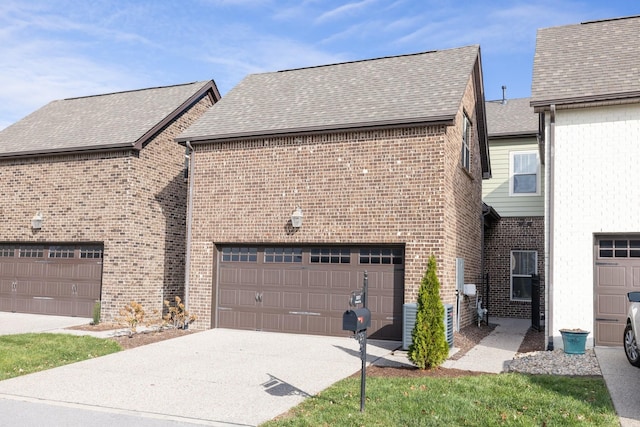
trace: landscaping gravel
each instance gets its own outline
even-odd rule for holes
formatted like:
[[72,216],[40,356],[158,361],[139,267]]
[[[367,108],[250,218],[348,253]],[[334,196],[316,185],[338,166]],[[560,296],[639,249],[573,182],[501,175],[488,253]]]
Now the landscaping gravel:
[[515,372],[533,374],[565,375],[570,376],[600,376],[602,375],[594,350],[586,350],[584,354],[566,354],[563,350],[545,351],[538,351],[527,353],[520,353],[516,355],[509,365],[508,372]]

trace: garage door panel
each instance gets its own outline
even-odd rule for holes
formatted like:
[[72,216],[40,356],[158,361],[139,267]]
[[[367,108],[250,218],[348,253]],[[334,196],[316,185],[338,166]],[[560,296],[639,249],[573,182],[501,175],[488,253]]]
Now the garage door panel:
[[242,289],[238,291],[238,306],[252,307],[256,306],[257,301],[256,300],[256,292],[251,290],[246,290]]
[[101,279],[102,267],[102,263],[97,263],[93,264],[77,265],[76,272],[74,275],[76,280],[83,280],[98,281]]
[[632,281],[631,285],[636,291],[640,286],[640,266],[636,267],[632,267]]
[[302,310],[302,294],[299,292],[282,292],[283,304],[283,308],[290,310]]
[[282,327],[282,331],[292,333],[302,333],[306,329],[303,325],[307,319],[301,315],[286,314],[282,316],[283,320]]
[[8,259],[3,258],[1,263],[0,261],[0,277],[14,277],[17,275],[16,270],[16,265],[12,258]]
[[626,287],[626,269],[623,267],[608,267],[600,266],[598,269],[599,285],[602,287]]
[[316,293],[312,293],[308,295],[308,307],[310,310],[327,311],[331,310],[329,303],[329,295]]
[[612,295],[600,294],[597,298],[598,303],[597,306],[597,312],[598,316],[610,314],[621,316],[625,316],[627,311],[627,304],[626,297],[622,295]]
[[610,346],[620,346],[622,341],[623,332],[624,326],[622,327],[618,324],[614,323],[598,322],[596,326],[596,333],[599,338],[600,336],[599,345]]
[[262,301],[263,307],[268,308],[282,308],[281,296],[281,292],[275,291],[263,291],[262,294]]
[[221,306],[234,305],[239,305],[238,296],[238,291],[231,289],[224,289],[219,291],[219,303]]
[[64,280],[64,279],[73,280],[76,278],[76,267],[72,264],[61,264],[45,263],[45,273],[46,277],[51,278],[56,278]]
[[329,288],[329,273],[326,271],[309,271],[308,274],[309,281],[308,282],[310,288]]
[[26,278],[45,277],[45,266],[47,265],[42,262],[34,261],[36,262],[21,262],[17,264],[17,268],[16,273],[17,277],[22,278]]
[[238,285],[245,286],[256,286],[258,283],[258,273],[256,269],[248,269],[244,268],[239,270],[239,280]]
[[307,319],[308,325],[307,325],[309,333],[313,334],[324,335],[335,335],[335,332],[331,331],[328,326],[329,324],[329,318],[325,316],[309,316]]
[[267,331],[271,331],[273,332],[282,330],[281,318],[284,315],[277,313],[262,313],[262,322],[261,329]]
[[239,328],[243,329],[247,329],[254,330],[258,329],[258,325],[257,320],[258,314],[254,312],[236,312],[237,320],[237,324]]
[[232,285],[238,284],[238,276],[239,272],[236,267],[228,266],[230,267],[221,267],[219,274],[219,280],[221,284],[234,284]]
[[282,284],[281,281],[281,271],[277,270],[264,270],[262,279],[265,286],[274,285],[272,286],[277,286]]
[[302,270],[288,270],[283,271],[284,281],[284,286],[297,287],[301,287],[305,286],[304,280],[305,272]]
[[331,289],[350,289],[353,285],[353,273],[349,271],[330,271],[331,279],[331,283],[330,285]]

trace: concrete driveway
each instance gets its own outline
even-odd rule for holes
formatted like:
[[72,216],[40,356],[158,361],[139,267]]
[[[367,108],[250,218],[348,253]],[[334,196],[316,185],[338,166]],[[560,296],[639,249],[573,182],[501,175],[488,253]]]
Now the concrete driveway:
[[0,335],[27,333],[48,332],[79,325],[86,325],[92,320],[91,318],[71,317],[40,315],[17,313],[5,312],[0,311]]
[[637,392],[640,388],[640,369],[629,364],[626,358],[623,347],[596,347],[595,352],[604,378],[622,427],[640,427],[640,393]]
[[[151,419],[210,425],[256,425],[287,411],[308,396],[314,395],[339,380],[360,370],[359,343],[355,339],[219,329],[213,329],[61,367],[0,382],[0,408],[14,400],[16,406],[30,402],[34,405],[77,409],[76,414],[84,411],[88,414],[84,422],[95,421],[91,414],[117,413],[147,421]],[[401,343],[369,340],[368,357],[371,361],[388,354]],[[354,411],[359,410],[359,389],[354,391]],[[48,418],[48,425],[74,425],[54,420]]]

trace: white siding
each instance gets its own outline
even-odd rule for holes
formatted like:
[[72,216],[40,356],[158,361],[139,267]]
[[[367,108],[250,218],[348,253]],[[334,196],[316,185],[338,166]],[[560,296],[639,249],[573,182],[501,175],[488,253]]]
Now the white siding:
[[[540,195],[514,196],[509,196],[509,152],[538,151],[538,145],[535,138],[518,139],[491,140],[489,146],[492,171],[492,178],[483,181],[483,201],[494,208],[502,217],[544,216],[544,190]],[[544,188],[544,180],[542,177],[540,181],[541,188]],[[541,165],[541,173],[544,177],[544,166]]]
[[[559,328],[581,328],[594,331],[594,269],[593,250],[594,234],[640,232],[640,104],[573,110],[559,110],[556,115],[555,167],[553,227],[554,239],[553,268],[553,326],[554,344],[559,349],[562,345]],[[588,345],[593,345],[593,338],[590,334]]]

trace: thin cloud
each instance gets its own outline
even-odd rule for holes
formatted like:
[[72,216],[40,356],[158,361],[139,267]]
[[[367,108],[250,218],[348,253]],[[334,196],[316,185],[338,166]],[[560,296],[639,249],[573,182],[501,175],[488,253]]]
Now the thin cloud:
[[346,15],[350,15],[373,4],[377,0],[363,0],[359,2],[349,3],[331,10],[320,15],[316,20],[317,23],[327,22],[326,21],[339,19]]

